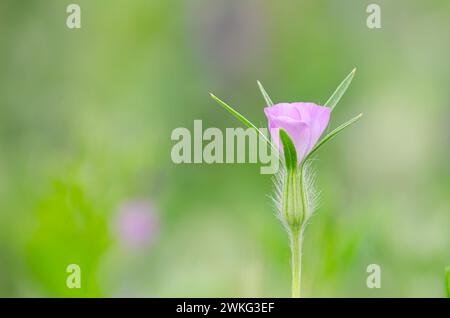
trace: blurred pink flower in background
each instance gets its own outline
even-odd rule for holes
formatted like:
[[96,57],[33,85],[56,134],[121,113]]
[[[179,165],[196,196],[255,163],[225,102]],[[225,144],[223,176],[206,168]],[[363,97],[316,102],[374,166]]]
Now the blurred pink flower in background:
[[159,219],[154,207],[150,202],[142,200],[138,200],[134,201],[129,201],[124,203],[119,210],[115,225],[115,231],[121,244],[134,249],[138,249],[150,246],[155,240],[159,232]]

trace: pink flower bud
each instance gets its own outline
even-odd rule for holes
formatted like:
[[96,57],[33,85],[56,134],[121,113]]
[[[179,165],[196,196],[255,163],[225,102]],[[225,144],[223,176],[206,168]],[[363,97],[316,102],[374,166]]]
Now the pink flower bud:
[[297,152],[298,163],[311,151],[316,144],[326,128],[330,119],[331,108],[317,105],[313,103],[306,103],[298,102],[296,103],[282,103],[263,109],[268,119],[268,128],[275,143],[280,150],[279,128],[281,128],[286,131],[294,144]]

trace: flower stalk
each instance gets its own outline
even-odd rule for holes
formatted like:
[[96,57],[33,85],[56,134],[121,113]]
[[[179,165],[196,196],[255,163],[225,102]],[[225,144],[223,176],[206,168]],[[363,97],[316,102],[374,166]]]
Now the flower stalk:
[[280,135],[284,148],[284,153],[289,155],[284,156],[285,162],[281,164],[283,168],[279,173],[279,180],[278,184],[282,184],[283,191],[282,196],[282,208],[283,214],[279,216],[289,235],[291,252],[292,281],[291,286],[292,290],[291,294],[293,298],[299,298],[301,294],[302,253],[303,233],[308,215],[308,203],[306,193],[304,178],[304,164],[298,165],[296,156],[291,156],[291,151],[295,149],[287,134],[284,130],[280,130]]
[[302,262],[302,240],[303,234],[301,230],[290,233],[291,241],[291,253],[292,259],[291,257],[292,275],[292,298],[301,298],[301,284]]
[[297,153],[295,146],[286,132],[280,128],[279,135],[283,146],[284,160],[281,164],[282,169],[279,172],[277,185],[283,189],[281,197],[283,214],[278,216],[288,232],[290,240],[292,275],[292,297],[297,298],[301,296],[302,251],[303,231],[309,214],[307,210],[311,209],[308,205],[306,184],[304,177],[305,167],[303,163],[298,164]]

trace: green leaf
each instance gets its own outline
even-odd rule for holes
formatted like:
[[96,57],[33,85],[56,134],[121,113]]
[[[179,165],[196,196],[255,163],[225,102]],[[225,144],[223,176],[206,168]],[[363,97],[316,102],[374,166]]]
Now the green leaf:
[[340,84],[331,96],[323,106],[330,107],[332,111],[337,104],[346,91],[350,84],[353,78],[356,71],[355,67],[351,72]]
[[318,149],[333,138],[347,127],[355,122],[362,117],[362,114],[359,114],[359,115],[353,118],[336,128],[328,134],[313,148],[309,154],[305,157],[303,162],[307,162],[305,161],[312,156]]
[[258,86],[265,100],[268,107],[274,105],[270,97],[264,88],[260,81],[257,81]]
[[277,149],[269,139],[251,122],[242,115],[227,104],[214,95],[214,94],[210,93],[210,96],[224,108],[229,112],[235,117],[247,126],[256,130],[260,136],[264,140],[271,146],[274,151],[278,151]]
[[288,171],[293,171],[296,169],[297,165],[297,155],[295,146],[288,134],[287,135],[286,131],[280,128],[279,130],[279,134],[281,141],[283,145],[285,164],[286,162],[286,167]]

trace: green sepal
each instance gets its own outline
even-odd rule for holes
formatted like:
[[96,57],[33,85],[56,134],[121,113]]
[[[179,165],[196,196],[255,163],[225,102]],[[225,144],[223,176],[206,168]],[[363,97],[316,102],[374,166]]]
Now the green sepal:
[[337,104],[346,91],[350,84],[355,74],[356,70],[356,68],[351,71],[351,72],[340,84],[336,89],[331,96],[326,102],[324,106],[331,108],[332,111]]
[[279,134],[281,142],[283,146],[285,164],[288,171],[292,171],[296,169],[297,167],[297,155],[295,146],[288,134],[287,135],[286,131],[280,128],[279,130]]

